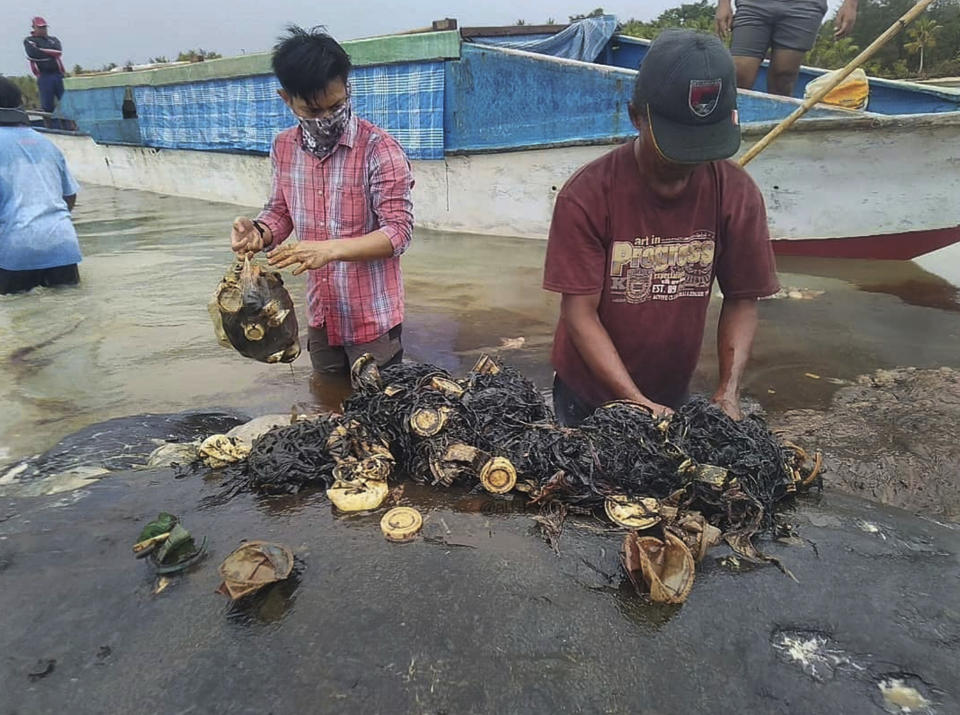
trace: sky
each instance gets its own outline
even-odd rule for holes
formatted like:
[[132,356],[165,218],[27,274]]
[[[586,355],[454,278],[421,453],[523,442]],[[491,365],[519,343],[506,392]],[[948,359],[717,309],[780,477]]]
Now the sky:
[[[21,0],[5,10],[0,37],[0,73],[11,76],[29,73],[21,42],[30,30],[30,20],[35,14],[46,18],[51,32],[63,43],[65,65],[97,68],[108,63],[144,62],[153,57],[163,55],[173,59],[179,51],[199,47],[229,55],[269,50],[284,25],[293,22],[304,26],[325,25],[337,39],[346,40],[429,26],[434,19],[454,17],[464,26],[513,24],[519,18],[530,24],[544,23],[552,16],[558,23],[567,22],[569,15],[592,11],[600,0],[484,0],[417,0],[413,2],[378,0],[339,2],[308,0],[163,0],[157,2],[102,0]],[[641,2],[603,2],[604,9],[624,21],[631,18],[651,19],[667,8],[679,4],[678,0],[645,0]]]
[[[4,11],[4,21],[0,30],[0,74],[17,75],[29,73],[21,42],[30,30],[30,20],[35,14],[45,17],[52,33],[63,42],[65,64],[69,70],[76,64],[93,69],[112,62],[122,65],[129,60],[139,64],[160,55],[173,59],[180,50],[201,48],[216,51],[226,56],[269,50],[284,25],[293,22],[304,26],[325,25],[337,39],[346,40],[429,26],[433,20],[448,17],[457,18],[461,26],[508,25],[522,18],[529,24],[545,23],[551,17],[561,24],[571,15],[591,12],[598,4],[623,22],[632,18],[649,20],[684,0],[638,0],[630,1],[573,0],[418,0],[404,3],[397,0],[366,0],[347,2],[303,0],[163,0],[158,2],[103,0],[21,0]],[[830,0],[831,9],[841,0]]]

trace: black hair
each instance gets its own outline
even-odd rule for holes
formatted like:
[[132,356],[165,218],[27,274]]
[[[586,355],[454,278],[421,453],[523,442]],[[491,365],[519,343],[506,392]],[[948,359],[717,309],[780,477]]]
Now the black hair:
[[8,78],[0,76],[0,108],[19,108],[22,104],[22,94],[18,86]]
[[319,93],[324,93],[329,83],[338,78],[345,82],[351,69],[350,58],[341,45],[320,27],[314,27],[308,31],[296,25],[288,25],[286,32],[275,45],[272,61],[273,70],[283,88],[291,95],[309,101]]

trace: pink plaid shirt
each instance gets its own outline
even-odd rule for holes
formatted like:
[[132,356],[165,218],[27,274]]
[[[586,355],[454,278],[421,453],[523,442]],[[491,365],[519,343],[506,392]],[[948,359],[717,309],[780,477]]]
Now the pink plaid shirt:
[[297,126],[277,134],[272,147],[273,182],[271,196],[258,218],[271,229],[275,247],[294,231],[302,242],[357,237],[379,230],[389,238],[395,250],[391,258],[362,262],[333,262],[320,269],[308,271],[307,296],[309,322],[312,327],[326,326],[330,345],[355,345],[373,341],[403,321],[404,313],[404,293],[399,257],[410,244],[413,220],[411,194],[413,183],[409,161],[399,144],[386,132],[354,114],[333,154],[321,160],[301,148],[301,128]]

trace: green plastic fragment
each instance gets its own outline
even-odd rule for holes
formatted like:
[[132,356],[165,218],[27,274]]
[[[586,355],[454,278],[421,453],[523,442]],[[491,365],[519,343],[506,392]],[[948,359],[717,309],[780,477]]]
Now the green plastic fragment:
[[176,516],[165,512],[161,512],[156,519],[148,523],[142,530],[137,540],[138,543],[154,537],[164,533],[170,532],[178,521]]

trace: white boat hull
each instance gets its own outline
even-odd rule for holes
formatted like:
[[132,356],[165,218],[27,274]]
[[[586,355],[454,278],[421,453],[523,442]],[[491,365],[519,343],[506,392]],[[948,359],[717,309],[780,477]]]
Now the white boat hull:
[[[765,195],[771,232],[780,253],[877,258],[912,258],[960,240],[960,115],[950,114],[903,117],[806,120],[780,138],[747,167]],[[547,235],[554,199],[563,182],[578,168],[613,148],[612,143],[581,146],[555,146],[517,151],[448,156],[442,161],[414,161],[416,222],[419,227],[453,232],[543,238]],[[51,134],[66,156],[69,165],[80,181],[256,207],[264,202],[270,183],[270,161],[263,156],[95,144],[89,137]],[[757,126],[745,128],[744,150],[769,127]]]

